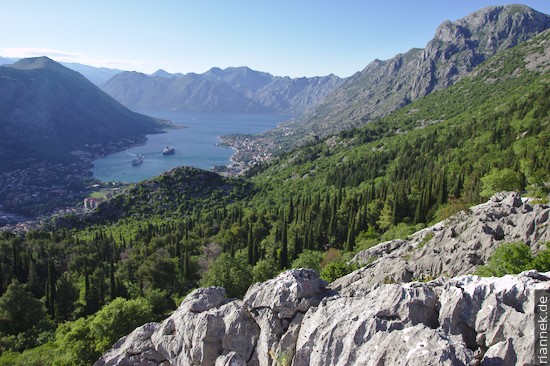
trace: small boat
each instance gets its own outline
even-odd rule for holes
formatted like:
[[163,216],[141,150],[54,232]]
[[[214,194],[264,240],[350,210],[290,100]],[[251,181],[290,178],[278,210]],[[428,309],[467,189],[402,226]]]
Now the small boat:
[[163,150],[162,154],[165,155],[171,155],[175,153],[175,147],[168,147],[168,146]]
[[134,166],[136,166],[142,163],[144,159],[144,156],[140,154],[137,154],[134,158],[131,163]]

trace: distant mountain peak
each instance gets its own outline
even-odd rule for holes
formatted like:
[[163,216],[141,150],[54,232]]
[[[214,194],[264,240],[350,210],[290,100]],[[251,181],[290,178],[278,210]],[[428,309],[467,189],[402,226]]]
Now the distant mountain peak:
[[503,5],[499,6],[492,6],[481,9],[454,22],[448,21],[443,22],[437,29],[433,40],[454,43],[463,43],[467,47],[472,48],[472,45],[477,44],[476,52],[486,57],[504,49],[514,46],[523,41],[529,39],[532,35],[550,27],[550,17],[524,5]]
[[160,69],[158,70],[152,74],[151,75],[151,76],[156,77],[166,78],[170,78],[174,76],[174,74],[169,73],[163,69]]
[[306,115],[287,127],[299,126],[298,131],[307,131],[301,136],[299,132],[293,135],[297,142],[307,132],[312,132],[320,136],[325,136],[358,126],[385,115],[435,91],[448,87],[470,73],[475,67],[499,52],[515,46],[550,28],[550,16],[539,12],[523,5],[489,6],[455,21],[445,20],[436,30],[433,39],[429,41],[425,48],[414,48],[386,60],[375,59],[362,70],[346,80],[340,87],[335,90],[316,108],[310,109]]
[[58,74],[62,74],[67,76],[83,78],[87,79],[79,73],[62,65],[46,56],[40,56],[42,57],[26,58],[22,59],[12,64],[4,66],[22,71],[43,70],[49,70]]
[[26,58],[22,59],[8,66],[20,70],[29,70],[49,68],[59,69],[60,68],[67,69],[47,56],[40,56],[42,57]]

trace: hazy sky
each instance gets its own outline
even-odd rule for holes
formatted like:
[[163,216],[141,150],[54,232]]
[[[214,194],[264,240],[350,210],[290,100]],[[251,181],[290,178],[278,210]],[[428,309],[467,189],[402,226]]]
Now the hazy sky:
[[[456,20],[486,6],[518,3],[513,1],[459,0],[340,0],[218,0],[134,0],[130,1],[27,0],[23,1],[3,1],[0,14],[0,55],[6,57],[28,57],[46,55],[56,60],[151,73],[161,68],[173,73],[203,72],[212,67],[246,66],[280,76],[288,75],[294,77],[334,74],[345,78],[362,69],[375,58],[386,59],[415,47],[424,47],[433,36],[436,29],[445,19]],[[522,3],[550,15],[550,0],[529,0]]]

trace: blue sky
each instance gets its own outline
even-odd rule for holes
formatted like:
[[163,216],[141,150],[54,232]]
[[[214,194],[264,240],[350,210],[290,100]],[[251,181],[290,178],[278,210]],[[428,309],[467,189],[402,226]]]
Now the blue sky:
[[[313,0],[195,0],[121,1],[28,0],[3,2],[0,17],[0,55],[6,57],[26,57],[45,55],[60,61],[71,61],[92,65],[151,73],[161,68],[173,73],[204,72],[212,67],[247,66],[276,75],[296,77],[335,74],[344,78],[362,69],[375,58],[386,59],[415,47],[424,47],[433,36],[436,29],[444,20],[456,20],[486,6],[519,3],[511,1],[421,0],[343,1]],[[550,0],[529,0],[521,3],[550,15]]]

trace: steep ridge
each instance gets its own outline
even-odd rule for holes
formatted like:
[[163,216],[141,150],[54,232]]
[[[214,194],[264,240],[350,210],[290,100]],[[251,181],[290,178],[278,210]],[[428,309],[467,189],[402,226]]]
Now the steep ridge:
[[77,150],[91,150],[90,146],[115,142],[125,138],[142,137],[149,133],[161,132],[158,120],[132,112],[118,103],[81,75],[45,57],[20,60],[14,64],[0,67],[0,107],[2,111],[0,118],[0,160],[4,163],[0,164],[0,171],[5,171],[15,167],[26,166],[31,162],[46,160],[53,162],[64,162],[77,160],[71,152]]
[[549,28],[550,24],[550,17],[525,6],[519,5],[507,5],[486,8],[454,22],[446,21],[439,26],[433,38],[424,49],[414,49],[384,61],[376,60],[369,64],[365,69],[349,78],[319,105],[297,121],[286,125],[296,130],[295,139],[301,138],[305,135],[313,133],[322,137],[355,127],[396,110],[411,102],[435,91],[448,87],[465,76],[477,66],[498,52],[516,45]]
[[160,70],[151,76],[134,72],[126,72],[115,76],[101,86],[104,91],[129,108],[141,110],[153,109],[160,110],[174,110],[212,112],[253,112],[258,113],[273,112],[292,114],[300,114],[320,101],[343,81],[334,75],[322,77],[292,79],[288,77],[275,77],[270,74],[253,70],[247,67],[232,67],[225,69],[213,68],[202,74],[169,74]]
[[[181,365],[364,365],[368,364],[435,365],[503,364],[527,364],[534,360],[534,290],[547,290],[550,286],[550,273],[543,274],[533,271],[496,278],[482,278],[470,275],[429,281],[386,284],[363,275],[367,271],[389,272],[395,267],[407,267],[394,254],[394,250],[386,253],[384,267],[368,265],[328,285],[313,270],[297,269],[284,272],[274,279],[251,286],[242,300],[227,299],[223,288],[215,287],[198,289],[191,293],[171,316],[161,323],[146,324],[120,340],[96,362],[95,366],[126,365],[176,366]],[[463,255],[450,256],[451,265],[446,274],[452,276],[467,272],[485,259],[485,255],[501,243],[510,240],[526,240],[534,253],[550,238],[548,228],[550,206],[530,203],[514,193],[501,193],[493,197],[490,201],[454,218],[455,222],[447,231],[462,229],[462,242],[447,234],[437,235],[424,247],[427,252],[437,247],[450,251],[444,245],[454,245],[458,252],[466,250],[480,258],[479,262],[461,268]],[[489,249],[482,245],[470,245],[482,232],[491,235],[486,228],[501,224],[498,236],[479,240],[493,242]],[[411,240],[417,244],[426,233],[448,225],[442,223],[415,234]],[[371,251],[385,253],[389,243],[382,243]],[[402,250],[409,250],[408,243],[394,243]],[[440,255],[442,262],[448,259]]]

